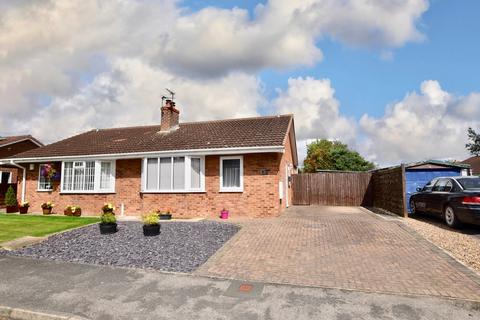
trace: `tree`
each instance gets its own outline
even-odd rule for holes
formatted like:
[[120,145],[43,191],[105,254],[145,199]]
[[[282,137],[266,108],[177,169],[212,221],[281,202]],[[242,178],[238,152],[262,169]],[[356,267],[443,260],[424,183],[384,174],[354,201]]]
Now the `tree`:
[[324,139],[318,140],[311,143],[307,146],[307,155],[304,161],[304,172],[316,172],[320,170],[364,171],[367,171],[375,168],[374,164],[366,160],[356,151],[349,150],[347,145],[342,143],[339,141],[331,141]]
[[12,206],[12,207],[17,205],[17,201],[14,189],[13,190],[12,186],[9,186],[5,195],[5,202],[6,206]]
[[469,127],[467,132],[469,143],[466,144],[466,147],[472,155],[479,156],[480,154],[480,134],[478,134],[470,127]]

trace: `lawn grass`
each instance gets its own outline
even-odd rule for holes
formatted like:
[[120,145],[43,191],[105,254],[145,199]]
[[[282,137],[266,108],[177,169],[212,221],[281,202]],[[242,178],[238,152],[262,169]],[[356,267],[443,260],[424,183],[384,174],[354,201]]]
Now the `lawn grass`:
[[0,214],[0,243],[6,241],[25,236],[43,236],[57,232],[94,223],[99,222],[99,218],[93,217],[83,218],[67,216],[49,216],[8,214]]

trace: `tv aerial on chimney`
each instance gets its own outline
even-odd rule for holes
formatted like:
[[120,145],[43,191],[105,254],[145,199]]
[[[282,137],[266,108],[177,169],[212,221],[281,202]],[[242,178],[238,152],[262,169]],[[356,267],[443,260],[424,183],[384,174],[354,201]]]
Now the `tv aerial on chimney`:
[[171,99],[172,101],[174,100],[175,92],[169,89],[170,88],[165,88],[167,92],[171,95]]

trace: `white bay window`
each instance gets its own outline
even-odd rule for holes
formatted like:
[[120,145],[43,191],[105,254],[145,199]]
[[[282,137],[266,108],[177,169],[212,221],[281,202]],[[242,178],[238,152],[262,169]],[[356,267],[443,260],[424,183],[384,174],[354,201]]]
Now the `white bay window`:
[[143,192],[151,192],[155,193],[170,192],[203,192],[205,188],[204,185],[204,156],[170,156],[168,157],[162,157],[148,158],[144,159],[142,168],[142,188]]
[[111,193],[115,192],[115,161],[73,161],[71,162],[63,162],[62,167],[61,192],[66,193]]

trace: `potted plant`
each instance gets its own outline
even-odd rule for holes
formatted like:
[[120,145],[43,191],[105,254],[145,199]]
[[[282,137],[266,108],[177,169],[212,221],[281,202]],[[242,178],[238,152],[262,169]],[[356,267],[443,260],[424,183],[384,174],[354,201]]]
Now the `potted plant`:
[[117,232],[117,227],[116,218],[114,214],[112,213],[102,213],[102,214],[100,218],[101,221],[99,225],[101,235],[102,234],[112,234]]
[[29,202],[22,202],[19,206],[19,213],[22,214],[26,214],[28,211],[30,204],[29,206]]
[[169,209],[167,209],[163,211],[162,210],[158,210],[157,212],[160,220],[171,220],[172,218],[171,210]]
[[6,209],[6,213],[13,213],[18,211],[18,203],[17,201],[15,192],[12,186],[9,186],[5,195],[5,201]]
[[220,213],[220,218],[223,219],[228,219],[229,215],[229,211],[224,208]]
[[54,164],[50,164],[52,163],[48,164],[43,164],[45,165],[41,166],[41,170],[40,174],[44,177],[48,179],[48,185],[46,185],[46,189],[53,189],[53,185],[51,185],[51,180],[53,180],[56,176],[57,171],[55,168]]
[[48,215],[51,214],[53,209],[54,205],[53,203],[49,201],[49,202],[42,203],[41,207],[44,215]]
[[143,226],[143,230],[144,236],[154,236],[159,235],[160,231],[159,216],[157,212],[154,212],[142,215],[142,219],[144,224]]
[[105,203],[103,207],[102,208],[102,212],[105,213],[109,213],[114,214],[115,206],[114,208],[113,204],[109,203]]
[[79,206],[70,205],[65,208],[64,213],[67,216],[81,216],[81,207]]

